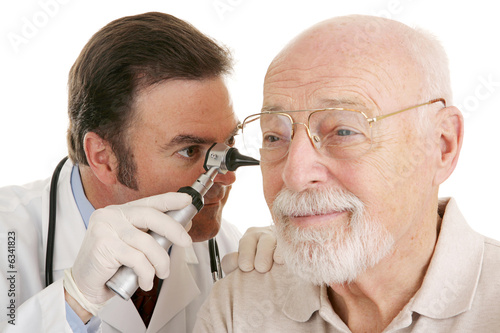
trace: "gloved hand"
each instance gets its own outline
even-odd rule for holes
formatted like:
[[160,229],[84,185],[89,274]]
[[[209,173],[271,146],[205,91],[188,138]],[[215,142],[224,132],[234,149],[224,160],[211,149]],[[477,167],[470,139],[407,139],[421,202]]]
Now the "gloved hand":
[[240,240],[238,252],[230,253],[224,256],[221,263],[224,273],[228,274],[238,268],[246,272],[252,271],[255,268],[258,272],[263,273],[267,272],[271,269],[273,262],[279,264],[283,264],[283,259],[276,247],[276,238],[274,232],[271,227],[253,227],[248,229]]
[[169,276],[169,257],[167,252],[149,235],[145,231],[150,229],[167,238],[174,244],[181,246],[187,246],[191,245],[191,239],[184,227],[163,212],[180,209],[191,203],[191,197],[183,193],[167,193],[138,200],[121,205],[115,205],[97,210],[92,214],[86,234],[74,264],[71,271],[74,282],[87,301],[93,304],[101,304],[116,295],[104,285],[122,265],[130,266],[138,276],[139,287],[146,291],[152,289],[155,272],[160,279]]

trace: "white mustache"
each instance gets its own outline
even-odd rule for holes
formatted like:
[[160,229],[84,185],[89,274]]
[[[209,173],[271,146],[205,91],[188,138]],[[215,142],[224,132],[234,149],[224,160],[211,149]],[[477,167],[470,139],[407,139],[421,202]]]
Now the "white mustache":
[[300,192],[294,192],[284,187],[277,195],[273,203],[272,209],[274,217],[294,217],[331,214],[329,213],[349,211],[353,214],[360,214],[364,209],[364,205],[362,201],[353,194],[345,190],[329,188],[323,189],[310,189]]
[[[394,239],[384,226],[374,218],[367,216],[367,210],[365,204],[353,194],[345,190],[330,188],[310,189],[300,192],[294,192],[288,189],[283,189],[277,195],[272,207],[278,246],[281,250],[285,262],[292,273],[316,285],[336,283],[349,283],[353,281],[369,267],[373,267],[392,250]],[[341,223],[329,224],[311,228],[301,228],[289,222],[290,218],[297,216],[317,215],[335,212],[347,211],[352,215]]]

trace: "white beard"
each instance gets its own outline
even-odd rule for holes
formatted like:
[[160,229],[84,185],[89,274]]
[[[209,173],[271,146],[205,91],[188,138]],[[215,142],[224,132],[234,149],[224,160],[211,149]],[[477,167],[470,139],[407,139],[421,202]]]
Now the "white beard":
[[[394,241],[392,235],[377,221],[370,220],[365,213],[364,204],[355,196],[348,192],[334,189],[320,190],[308,190],[297,193],[283,188],[274,200],[272,209],[276,227],[277,240],[285,262],[294,274],[316,285],[328,284],[342,284],[352,282],[367,269],[375,265],[391,251]],[[328,225],[320,227],[308,227],[298,228],[289,223],[289,217],[326,214],[334,211],[348,211],[351,215],[349,222],[340,224],[336,220],[334,225]]]

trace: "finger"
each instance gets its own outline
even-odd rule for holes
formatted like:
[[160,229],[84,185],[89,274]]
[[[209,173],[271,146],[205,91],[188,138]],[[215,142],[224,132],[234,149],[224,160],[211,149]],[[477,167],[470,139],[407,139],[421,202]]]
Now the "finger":
[[144,254],[149,262],[155,270],[155,274],[160,278],[166,278],[169,273],[169,256],[167,250],[162,247],[150,234],[141,231],[135,228],[131,227],[129,231],[121,234],[120,237],[123,242]]
[[153,286],[153,281],[155,273],[155,269],[148,260],[143,253],[129,246],[124,243],[121,244],[123,245],[114,247],[115,251],[114,256],[115,258],[120,264],[131,268],[138,277],[138,283],[140,288],[146,291],[150,290]]
[[171,217],[157,210],[148,208],[138,207],[120,207],[116,209],[122,210],[122,215],[135,227],[141,229],[153,230],[157,234],[166,238],[171,242],[182,247],[190,246],[192,242],[191,238],[182,225]]
[[276,245],[276,239],[273,234],[263,234],[259,239],[257,244],[257,248],[254,265],[256,270],[261,273],[268,272],[271,268],[273,264],[273,256],[275,251]]
[[126,203],[124,206],[148,207],[153,208],[159,211],[163,212],[182,209],[188,205],[192,202],[192,197],[186,193],[174,192],[171,192],[162,194],[148,197]]
[[274,262],[277,264],[283,265],[285,261],[282,252],[281,247],[277,246],[276,247],[273,256]]
[[247,272],[254,270],[254,264],[256,252],[257,242],[258,238],[253,234],[248,234],[248,230],[240,240],[239,243],[238,253],[239,251],[238,260],[238,265],[241,270]]
[[226,255],[222,258],[221,263],[222,268],[225,275],[227,275],[232,272],[238,268],[238,252],[234,252]]
[[192,220],[191,220],[186,224],[185,228],[186,232],[189,232],[190,228],[191,230],[192,224]]

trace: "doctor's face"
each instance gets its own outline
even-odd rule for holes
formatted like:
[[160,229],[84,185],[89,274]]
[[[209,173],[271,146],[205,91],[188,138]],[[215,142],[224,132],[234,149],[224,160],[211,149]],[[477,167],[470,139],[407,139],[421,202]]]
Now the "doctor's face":
[[[167,192],[176,192],[179,188],[190,185],[204,172],[203,165],[206,151],[215,141],[231,145],[238,124],[226,86],[222,78],[198,80],[172,80],[150,86],[138,92],[134,102],[134,119],[127,135],[129,142],[129,158],[132,158],[135,165],[134,179],[137,184],[137,191],[123,186],[119,200],[125,202]],[[203,241],[216,235],[220,227],[222,210],[236,176],[231,171],[226,174],[217,176],[213,186],[205,196],[205,206],[198,215],[193,218],[193,224],[189,233],[194,241]]]

